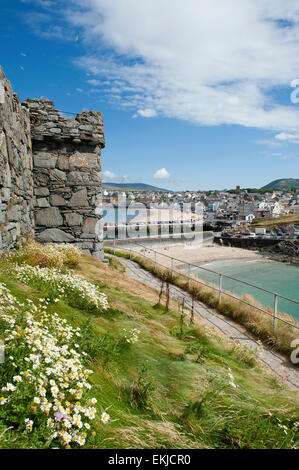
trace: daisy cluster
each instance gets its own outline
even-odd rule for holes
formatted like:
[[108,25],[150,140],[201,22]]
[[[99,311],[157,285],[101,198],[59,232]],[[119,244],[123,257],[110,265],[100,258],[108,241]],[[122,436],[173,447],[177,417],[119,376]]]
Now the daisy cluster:
[[296,421],[289,427],[281,423],[281,420],[278,418],[276,418],[278,422],[278,427],[282,429],[285,435],[289,436],[290,437],[292,442],[294,442],[294,436],[298,433],[299,429],[299,422],[297,421]]
[[69,244],[50,244],[46,245],[40,245],[43,247],[47,250],[49,247],[57,252],[63,256],[63,263],[66,264],[78,264],[82,253],[78,248],[73,245]]
[[[80,328],[73,328],[55,313],[51,315],[47,313],[48,302],[44,301],[37,306],[29,299],[27,305],[18,302],[4,285],[0,283],[0,321],[4,330],[4,341],[7,358],[2,366],[2,373],[0,377],[0,419],[6,420],[9,426],[9,412],[14,413],[18,409],[18,429],[30,432],[46,427],[53,446],[60,446],[69,448],[73,446],[84,446],[92,422],[96,415],[96,398],[90,397],[91,384],[87,380],[92,371],[85,368],[83,364],[83,355],[78,352],[79,346],[76,342],[80,336]],[[109,415],[104,411],[100,419],[105,423],[109,422]]]
[[97,286],[85,280],[78,276],[69,273],[65,274],[55,268],[42,268],[38,266],[32,266],[24,264],[21,265],[15,264],[14,269],[17,279],[23,283],[37,288],[46,289],[49,297],[53,300],[58,298],[65,298],[73,305],[89,310],[103,311],[108,309],[109,305],[108,306],[107,296],[99,290]]
[[229,386],[230,384],[233,388],[237,388],[239,386],[235,384],[234,377],[232,374],[231,368],[228,368]]
[[128,331],[125,329],[124,328],[125,333],[125,337],[126,341],[132,344],[138,341],[139,336],[140,332],[141,331],[136,328],[134,328]]

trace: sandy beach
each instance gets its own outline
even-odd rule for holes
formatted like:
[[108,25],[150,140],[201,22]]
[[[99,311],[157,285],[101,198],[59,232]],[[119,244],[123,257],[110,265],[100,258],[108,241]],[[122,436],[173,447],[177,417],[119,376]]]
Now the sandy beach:
[[[152,249],[161,254],[162,255],[156,255],[156,261],[161,264],[170,267],[172,261],[166,257],[171,257],[175,258],[183,263],[202,263],[221,260],[238,259],[260,259],[261,255],[254,251],[233,247],[227,247],[212,243],[200,246],[178,245],[162,245],[164,246],[155,245],[151,247]],[[151,249],[135,248],[134,249],[139,251],[154,259],[154,253],[149,250]]]
[[150,223],[164,222],[175,221],[180,222],[181,220],[188,221],[202,221],[202,216],[201,212],[196,214],[191,212],[191,208],[183,210],[170,207],[171,208],[159,208],[143,209],[133,208],[128,211],[129,214],[133,214],[135,211],[138,212],[136,216],[131,219],[130,223],[133,224],[138,222],[141,223]]

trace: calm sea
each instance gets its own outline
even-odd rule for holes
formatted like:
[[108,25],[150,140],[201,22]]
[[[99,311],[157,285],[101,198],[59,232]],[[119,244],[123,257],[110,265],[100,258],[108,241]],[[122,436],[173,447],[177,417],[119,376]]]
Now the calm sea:
[[[203,267],[219,272],[250,283],[285,296],[294,300],[299,301],[299,267],[292,265],[266,260],[229,260],[225,261],[216,261],[202,264]],[[273,295],[242,284],[229,279],[223,278],[223,289],[229,290],[238,295],[249,293],[263,305],[273,307]],[[299,320],[299,305],[280,299],[278,299],[278,311],[289,313]],[[218,277],[201,269],[196,269],[192,272],[199,277],[210,282],[218,284]]]
[[129,214],[131,215],[128,215],[126,209],[103,209],[103,222],[112,224],[115,223],[124,223],[128,222],[133,218],[138,215],[138,209],[130,209]]

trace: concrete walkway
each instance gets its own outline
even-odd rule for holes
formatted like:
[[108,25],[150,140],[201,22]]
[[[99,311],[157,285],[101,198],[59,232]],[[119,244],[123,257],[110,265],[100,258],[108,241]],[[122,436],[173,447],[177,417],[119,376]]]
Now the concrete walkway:
[[[245,328],[211,308],[206,307],[202,302],[194,301],[194,312],[200,317],[203,322],[219,331],[228,338],[239,341],[247,346],[255,348],[259,345],[254,338]],[[294,366],[282,356],[279,353],[271,351],[263,346],[260,357],[260,362],[271,369],[276,376],[287,384],[290,388],[299,392],[299,369]],[[149,272],[145,270],[133,261],[122,258],[117,259],[125,266],[127,274],[129,278],[142,283],[155,289],[160,290],[161,283],[159,279]],[[174,299],[181,302],[184,297],[186,307],[191,307],[191,296],[185,291],[176,286],[170,285],[170,296]]]

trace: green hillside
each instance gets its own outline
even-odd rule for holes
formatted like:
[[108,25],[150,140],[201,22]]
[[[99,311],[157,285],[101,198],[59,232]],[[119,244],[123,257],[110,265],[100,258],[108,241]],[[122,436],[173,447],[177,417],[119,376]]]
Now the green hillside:
[[292,189],[294,188],[299,189],[299,179],[289,178],[285,179],[280,179],[273,181],[266,185],[261,188],[262,189],[278,189],[283,190],[288,189]]
[[123,191],[162,191],[166,192],[169,190],[142,183],[130,183],[126,184],[120,183],[112,183],[104,182],[102,186],[105,190]]
[[[158,292],[144,285],[127,278],[123,267],[117,259],[110,257],[110,267],[86,255],[79,258],[69,250],[59,257],[53,248],[34,246],[26,252],[19,252],[12,258],[2,258],[0,265],[0,301],[2,312],[0,316],[0,338],[4,339],[7,334],[7,321],[11,331],[9,356],[1,367],[0,382],[0,448],[21,448],[76,447],[121,449],[136,448],[291,448],[299,445],[298,434],[294,426],[299,416],[299,397],[282,385],[257,364],[254,353],[237,343],[215,333],[196,318],[195,323],[190,325],[190,312],[186,311],[181,329],[178,303],[171,301],[167,312],[164,297],[158,306]],[[94,372],[89,379],[91,390],[83,390],[76,377],[78,360]],[[101,309],[96,302],[99,291],[108,297],[109,309]],[[68,409],[58,412],[54,409],[44,409],[58,400]],[[90,401],[93,407],[91,417],[85,418],[83,411]],[[76,440],[79,432],[84,443],[68,442],[70,434]],[[51,437],[51,419],[58,430],[56,437]],[[75,414],[70,424],[64,420],[67,413]],[[79,326],[82,334],[73,341],[72,336]],[[49,266],[61,266],[52,275]],[[50,326],[50,331],[38,325],[44,322]],[[79,395],[72,399],[71,385]],[[61,358],[55,359],[56,348],[61,352]],[[43,380],[35,382],[29,378],[40,376]],[[68,367],[74,368],[70,374],[64,374]],[[51,378],[57,373],[56,386]],[[66,375],[64,381],[60,382],[60,374]],[[57,339],[53,344],[50,333]],[[65,319],[67,323],[62,325],[60,319]],[[33,324],[29,315],[38,323]],[[46,343],[50,337],[50,349]],[[84,426],[90,420],[90,428]],[[17,324],[10,323],[15,317]],[[67,431],[61,430],[68,425]]]

